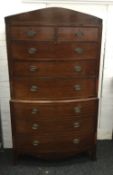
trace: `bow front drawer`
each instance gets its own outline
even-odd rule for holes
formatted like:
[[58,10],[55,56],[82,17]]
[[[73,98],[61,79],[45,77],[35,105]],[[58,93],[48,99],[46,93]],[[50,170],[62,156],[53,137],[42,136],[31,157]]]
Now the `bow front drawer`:
[[81,135],[69,133],[66,132],[65,134],[53,135],[52,133],[51,136],[41,135],[29,135],[29,136],[26,134],[18,134],[17,137],[18,138],[16,142],[18,144],[16,145],[19,150],[23,150],[25,154],[25,152],[32,153],[38,153],[37,157],[38,156],[43,156],[44,154],[48,154],[54,158],[54,155],[55,157],[57,153],[59,158],[63,153],[67,153],[66,156],[71,154],[73,155],[74,153],[82,151],[88,148],[93,145],[94,135],[91,133],[87,135],[88,134]]
[[54,131],[54,134],[58,134],[67,132],[78,133],[84,133],[88,134],[90,133],[94,133],[96,126],[95,120],[95,116],[88,117],[83,119],[82,117],[81,119],[79,118],[74,120],[70,115],[70,118],[62,120],[53,120],[49,121],[45,120],[45,121],[40,119],[39,121],[32,120],[32,122],[27,120],[21,120],[15,119],[16,127],[16,132],[19,133],[26,133],[38,134],[42,134],[42,133],[46,135],[48,133],[50,136],[53,131]]
[[17,120],[34,121],[55,121],[63,121],[69,119],[75,121],[73,120],[83,119],[90,116],[91,117],[95,115],[96,117],[97,113],[98,99],[90,99],[88,100],[82,100],[78,101],[74,100],[60,101],[59,100],[55,102],[51,103],[51,101],[43,102],[44,103],[38,102],[21,102],[17,101],[15,102],[11,102],[11,110],[13,110],[14,116],[15,116]]

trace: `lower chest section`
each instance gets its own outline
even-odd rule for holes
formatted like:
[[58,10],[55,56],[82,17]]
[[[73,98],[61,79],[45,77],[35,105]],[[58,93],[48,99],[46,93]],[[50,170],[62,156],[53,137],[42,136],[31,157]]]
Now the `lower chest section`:
[[83,100],[75,101],[71,100],[65,101],[58,101],[52,102],[50,101],[46,102],[42,101],[26,102],[20,102],[16,101],[11,102],[12,119],[13,125],[13,130],[14,146],[17,150],[34,154],[42,155],[43,154],[50,154],[55,155],[53,153],[64,154],[62,153],[72,154],[80,151],[86,149],[94,144],[95,140],[96,129],[97,117],[97,112],[98,100],[94,99],[92,100]]

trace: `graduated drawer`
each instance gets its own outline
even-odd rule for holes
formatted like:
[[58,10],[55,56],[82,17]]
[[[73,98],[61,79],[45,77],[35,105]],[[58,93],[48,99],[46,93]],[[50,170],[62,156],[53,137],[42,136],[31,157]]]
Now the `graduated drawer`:
[[11,97],[18,99],[35,99],[54,99],[65,98],[69,99],[76,98],[83,98],[96,97],[97,95],[96,79],[94,78],[86,78],[88,79],[80,78],[75,79],[69,78],[71,79],[63,78],[41,78],[37,79],[33,78],[16,78],[14,79],[13,80],[13,96]]
[[89,134],[80,135],[76,134],[68,133],[67,132],[62,134],[62,133],[55,136],[48,137],[50,136],[46,135],[30,135],[24,134],[16,135],[16,143],[16,148],[20,149],[18,150],[22,150],[25,152],[33,153],[33,152],[45,154],[43,153],[52,153],[54,157],[55,152],[56,153],[70,152],[74,152],[82,150],[82,151],[89,147],[91,147],[94,143],[94,134],[91,133]]
[[44,122],[53,121],[61,121],[70,119],[71,120],[75,121],[89,117],[87,118],[98,115],[97,114],[98,104],[98,100],[96,99],[88,99],[84,100],[74,101],[76,100],[58,101],[54,102],[54,100],[51,104],[51,101],[41,102],[30,102],[32,101],[26,102],[17,102],[19,101],[13,102],[11,100],[11,110],[15,121],[16,120],[33,122],[46,121]]
[[25,76],[42,77],[65,77],[76,77],[97,76],[98,74],[98,65],[97,60],[88,60],[83,61],[84,60],[80,61],[65,61],[55,62],[29,62],[15,61],[13,64],[13,75],[16,76]]
[[62,133],[68,132],[75,133],[77,133],[76,132],[81,134],[83,133],[87,134],[94,133],[96,129],[96,115],[94,116],[89,116],[85,118],[78,118],[78,119],[71,116],[68,119],[63,116],[64,117],[58,120],[57,117],[57,115],[53,114],[55,115],[54,118],[56,117],[56,119],[50,121],[49,119],[48,121],[46,120],[41,119],[38,121],[32,120],[32,122],[28,120],[25,121],[24,119],[22,120],[18,120],[15,115],[15,123],[16,133],[25,134],[29,134],[31,133],[39,135],[42,134],[44,135],[49,134],[51,136],[52,134],[55,135]]
[[65,41],[98,41],[98,28],[96,28],[88,27],[90,28],[86,27],[59,27],[58,30],[58,36],[57,40],[60,42]]
[[13,58],[13,59],[22,60],[63,60],[68,60],[85,59],[91,59],[98,58],[98,47],[97,43],[84,43],[67,43],[69,42],[56,44],[53,42],[49,43],[28,42],[12,42],[11,45],[11,54]]
[[33,41],[53,41],[54,39],[55,34],[54,33],[54,28],[50,27],[37,27],[33,26],[29,27],[18,27],[14,26],[12,27],[11,27],[10,31],[10,35],[12,40],[18,40]]

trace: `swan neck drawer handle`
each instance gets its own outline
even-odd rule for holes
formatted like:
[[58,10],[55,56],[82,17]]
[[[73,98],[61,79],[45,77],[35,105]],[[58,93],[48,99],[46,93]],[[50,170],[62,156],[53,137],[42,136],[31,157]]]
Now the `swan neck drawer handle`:
[[81,37],[85,34],[83,32],[79,31],[77,32],[75,32],[75,36],[80,37]]
[[39,141],[38,140],[34,140],[32,143],[33,146],[38,146],[39,145]]
[[27,36],[29,37],[33,37],[38,33],[36,31],[30,30],[28,31],[27,32]]
[[77,72],[81,72],[82,68],[82,67],[78,65],[74,67],[74,70]]
[[34,85],[32,85],[30,89],[31,92],[36,92],[38,90],[38,86]]
[[37,130],[39,126],[37,123],[34,123],[32,126],[32,130]]
[[81,48],[75,48],[74,51],[78,54],[82,54],[83,53],[83,49]]
[[38,70],[37,66],[30,66],[30,69],[29,67],[30,72],[36,72]]
[[74,124],[74,128],[79,128],[80,127],[80,123],[79,122],[75,122]]
[[74,145],[75,144],[79,144],[80,143],[80,139],[76,138],[74,139],[73,140]]
[[37,51],[37,49],[32,47],[33,48],[29,48],[28,51],[28,53],[31,54],[31,55],[36,53]]
[[40,111],[36,108],[33,108],[31,113],[34,114],[36,114]]
[[74,86],[74,88],[76,91],[80,91],[81,90],[81,86],[78,84]]
[[78,106],[74,108],[75,113],[81,113],[81,106]]

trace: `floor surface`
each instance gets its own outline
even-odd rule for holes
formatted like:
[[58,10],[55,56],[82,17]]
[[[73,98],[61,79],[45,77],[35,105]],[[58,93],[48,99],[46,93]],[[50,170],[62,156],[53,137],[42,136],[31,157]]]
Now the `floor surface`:
[[74,158],[73,158],[66,160],[53,162],[41,161],[39,159],[27,156],[19,158],[17,165],[13,165],[12,156],[12,155],[11,151],[4,151],[4,150],[0,152],[0,175],[113,175],[113,141],[99,141],[97,145],[97,161],[91,161],[87,155],[80,155]]

